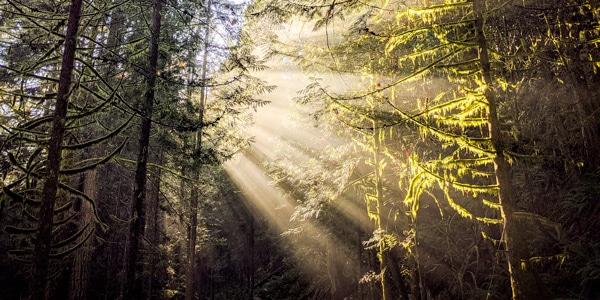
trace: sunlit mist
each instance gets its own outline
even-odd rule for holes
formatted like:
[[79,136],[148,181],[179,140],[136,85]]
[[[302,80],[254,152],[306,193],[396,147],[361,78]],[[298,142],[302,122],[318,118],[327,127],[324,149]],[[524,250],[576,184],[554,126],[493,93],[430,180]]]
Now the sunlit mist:
[[[280,149],[291,144],[298,144],[315,149],[324,148],[329,142],[325,134],[308,124],[301,124],[294,120],[294,110],[291,99],[296,96],[296,92],[304,87],[308,83],[308,79],[298,70],[283,69],[278,66],[273,66],[268,70],[256,75],[262,79],[277,85],[277,89],[261,98],[272,102],[266,106],[258,109],[254,116],[254,125],[246,131],[254,140],[250,148],[227,163],[225,167],[226,171],[240,190],[247,206],[260,218],[267,218],[271,226],[275,227],[280,233],[286,231],[290,225],[289,221],[297,202],[284,192],[274,186],[270,177],[265,174],[264,163],[275,160]],[[290,154],[298,163],[309,159],[304,152],[298,151]]]

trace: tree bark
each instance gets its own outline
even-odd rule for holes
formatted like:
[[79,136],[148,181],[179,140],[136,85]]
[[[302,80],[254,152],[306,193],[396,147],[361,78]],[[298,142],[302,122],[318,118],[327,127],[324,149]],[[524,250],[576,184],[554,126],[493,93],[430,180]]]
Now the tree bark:
[[[69,288],[69,300],[86,299],[89,276],[89,263],[91,259],[92,251],[89,238],[74,255],[72,261]],[[78,190],[84,193],[94,199],[98,199],[98,170],[94,168],[76,176],[77,180],[74,186],[78,186]],[[78,199],[72,199],[72,201],[78,201],[77,209],[74,211],[77,215],[77,224],[91,224],[93,221],[93,210],[89,202]],[[89,36],[99,38],[98,32],[100,24],[104,19],[103,15],[95,21],[99,23],[93,25]],[[77,159],[80,161],[90,158],[99,152],[94,149],[79,154]],[[99,46],[90,47],[87,53],[88,59],[87,63],[93,65],[92,57],[95,51],[101,50]],[[75,96],[72,102],[77,102],[74,104],[81,104],[85,99]],[[67,154],[64,158],[68,161],[63,161],[65,165],[69,165],[69,158],[73,159],[72,155]],[[98,137],[98,133],[93,133],[92,137]],[[87,128],[79,131],[88,131],[91,129]],[[89,132],[81,132],[85,134]],[[84,236],[80,238],[88,238]]]
[[[382,129],[379,126],[378,122],[374,120],[372,123],[373,127],[373,137],[374,155],[373,159],[374,159],[375,176],[374,180],[376,193],[376,225],[377,229],[383,238],[384,232],[381,217],[384,203],[383,186],[383,179],[382,175],[383,167],[383,163],[381,155],[381,142],[380,138]],[[382,295],[382,299],[385,300],[392,299],[391,290],[391,281],[388,273],[388,257],[386,252],[388,251],[385,239],[379,242],[378,254],[380,265]]]
[[124,299],[141,299],[142,295],[142,289],[139,276],[136,276],[137,271],[141,236],[143,236],[145,224],[145,207],[147,176],[147,169],[148,151],[152,121],[151,121],[155,96],[155,89],[157,77],[158,53],[158,47],[160,34],[162,2],[161,0],[153,0],[153,8],[152,25],[148,59],[148,67],[146,71],[146,83],[143,106],[141,112],[142,119],[138,147],[138,151],[135,175],[134,188],[132,199],[132,219],[130,224],[129,237],[128,257],[126,267],[126,273]]
[[[186,282],[185,299],[190,300],[194,299],[195,287],[195,278],[196,256],[195,249],[197,237],[198,215],[198,201],[199,194],[197,188],[192,188],[190,198],[190,226],[188,250],[188,267],[186,277]],[[205,82],[207,76],[208,64],[208,51],[210,31],[211,10],[212,0],[209,0],[206,7],[207,11],[207,16],[206,29],[204,37],[204,41],[203,58],[201,70],[201,78],[202,82]],[[202,143],[203,121],[204,111],[207,93],[206,87],[202,86],[200,92],[200,113],[199,118],[200,126],[196,134],[194,149],[194,152],[198,152],[202,150]],[[200,178],[199,168],[194,168],[198,181]]]
[[248,223],[247,242],[248,240],[247,246],[248,254],[247,258],[248,262],[247,264],[248,290],[248,300],[254,300],[255,271],[256,266],[255,257],[255,226],[253,217],[247,217]]
[[46,288],[52,237],[54,210],[58,187],[62,155],[62,144],[64,137],[69,94],[69,90],[71,86],[77,40],[77,33],[81,16],[82,0],[73,0],[70,7],[67,31],[65,37],[64,51],[61,66],[53,124],[48,149],[48,158],[40,208],[38,230],[34,248],[32,279],[32,299],[39,300],[46,298]]
[[339,254],[337,250],[333,241],[329,240],[326,243],[326,262],[327,274],[329,278],[330,286],[330,300],[337,300],[342,299],[343,290],[342,285],[340,281],[341,273],[338,267],[338,260]]
[[527,242],[521,239],[519,225],[515,212],[517,212],[517,197],[512,184],[511,167],[504,155],[505,146],[501,136],[500,123],[497,109],[499,101],[494,90],[486,37],[484,31],[484,24],[486,9],[486,0],[474,0],[473,7],[476,20],[475,21],[476,40],[479,50],[479,59],[481,66],[483,81],[486,86],[484,91],[489,107],[488,125],[492,144],[495,152],[494,161],[496,180],[499,187],[499,202],[501,206],[501,216],[504,221],[504,228],[503,239],[507,256],[513,299],[518,300],[545,299],[545,288],[539,284],[535,274],[531,269],[525,267],[529,254]]
[[[127,235],[128,228],[126,228],[116,220],[126,220],[130,219],[127,201],[127,195],[131,192],[129,187],[125,189],[123,183],[116,186],[112,186],[111,190],[105,189],[100,189],[98,199],[106,199],[107,213],[112,214],[117,218],[109,220],[109,229],[107,239],[107,244],[111,245],[107,252],[104,280],[106,282],[104,296],[104,300],[114,299],[120,297],[123,291],[123,277],[121,272],[126,259],[127,243],[123,243],[123,237]],[[105,19],[110,19],[107,30],[105,41],[105,47],[102,47],[100,54],[101,61],[109,61],[110,63],[102,65],[101,70],[108,83],[114,86],[118,85],[113,77],[116,69],[119,68],[119,59],[117,56],[119,46],[123,44],[121,32],[122,28],[127,26],[124,15],[123,7],[118,5],[119,0],[110,0],[111,4],[116,6]],[[109,163],[102,169],[98,179],[100,185],[110,185],[115,179],[116,174],[123,173],[123,167]]]
[[[147,213],[150,219],[146,227],[146,236],[148,241],[152,248],[148,253],[146,260],[148,264],[148,268],[144,286],[144,299],[152,299],[153,291],[153,276],[157,268],[156,267],[159,262],[156,248],[160,244],[161,240],[160,238],[161,222],[163,218],[160,208],[161,170],[159,169],[151,178],[151,185],[148,198]],[[163,161],[164,149],[160,149],[156,163],[161,165]]]
[[195,249],[197,237],[198,213],[198,193],[196,188],[192,188],[192,191],[190,197],[190,227],[189,231],[188,252],[188,266],[187,266],[185,298],[186,300],[190,300],[194,299],[195,289],[195,272],[196,260]]
[[[72,300],[87,299],[87,291],[89,276],[89,264],[92,254],[92,250],[90,244],[91,240],[89,238],[75,254],[72,263],[70,284],[69,291],[69,299]],[[97,177],[97,169],[92,169],[81,175],[83,182],[83,187],[82,191],[93,199],[97,199],[98,192],[97,188],[98,184]],[[87,201],[80,200],[80,205],[78,213],[78,224],[87,224],[92,222],[92,214],[93,214],[91,206]]]

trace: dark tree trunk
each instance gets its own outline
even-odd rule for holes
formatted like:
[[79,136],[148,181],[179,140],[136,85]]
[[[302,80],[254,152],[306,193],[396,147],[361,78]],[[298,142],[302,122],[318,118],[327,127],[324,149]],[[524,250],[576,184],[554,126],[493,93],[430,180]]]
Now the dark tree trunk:
[[161,16],[162,4],[161,0],[154,0],[153,6],[152,29],[149,48],[148,61],[148,67],[146,71],[146,86],[144,96],[144,101],[141,113],[142,118],[138,148],[139,146],[135,174],[134,189],[132,199],[132,219],[130,225],[128,255],[126,267],[126,277],[125,284],[124,299],[141,299],[142,295],[142,288],[140,279],[136,273],[142,273],[137,270],[140,250],[140,240],[144,232],[145,224],[145,206],[147,175],[147,165],[151,126],[157,76],[158,54],[158,48],[161,24]]
[[[87,291],[89,276],[89,263],[91,259],[92,253],[91,239],[88,239],[74,255],[72,263],[69,287],[69,299],[74,300],[83,299],[87,299]],[[83,180],[83,188],[80,190],[85,193],[93,199],[97,199],[98,192],[97,169],[92,169],[81,175],[81,180]],[[93,211],[91,205],[86,201],[79,200],[80,202],[77,219],[79,224],[88,224],[92,222]]]
[[499,189],[499,198],[501,206],[501,214],[504,221],[504,232],[503,239],[508,260],[508,265],[512,291],[512,298],[516,300],[546,299],[545,294],[545,288],[540,284],[535,273],[529,268],[524,267],[525,262],[529,257],[527,241],[523,240],[515,212],[517,212],[516,195],[512,183],[512,176],[510,166],[504,155],[505,149],[500,128],[500,122],[497,109],[499,100],[494,91],[487,42],[484,31],[484,16],[486,9],[486,0],[474,0],[475,29],[479,52],[479,58],[484,83],[488,85],[484,92],[489,105],[488,125],[492,144],[496,153],[494,159],[496,179]]
[[[100,189],[98,199],[103,199],[107,214],[112,214],[117,218],[108,218],[109,224],[108,239],[107,244],[113,246],[107,247],[106,256],[106,263],[104,279],[106,283],[104,290],[104,300],[114,299],[119,297],[123,290],[123,285],[124,276],[120,275],[125,259],[127,244],[122,242],[127,233],[128,228],[124,228],[123,224],[119,220],[126,220],[130,219],[128,208],[124,200],[129,196],[131,191],[129,187],[125,188],[124,184],[113,185],[119,175],[124,173],[123,167],[109,163],[101,172],[98,179],[100,186],[111,186],[110,192],[108,189]],[[102,72],[110,84],[118,85],[111,78],[119,64],[117,63],[119,59],[116,53],[119,45],[123,42],[121,39],[121,32],[122,27],[126,26],[123,9],[120,5],[110,11],[110,21],[106,38],[105,46],[101,50],[101,56],[103,60],[114,62],[101,67]],[[116,4],[119,0],[112,0],[111,3]]]
[[188,262],[186,278],[186,282],[185,299],[190,300],[194,299],[195,289],[195,284],[196,256],[195,249],[197,237],[198,213],[198,193],[196,188],[192,187],[192,191],[190,197],[190,224],[188,246]]
[[337,258],[338,260],[339,254],[333,241],[326,241],[326,260],[327,274],[329,278],[330,288],[330,300],[336,300],[343,299],[343,295],[345,291],[342,288],[341,279],[343,274],[339,268]]
[[248,288],[248,300],[254,300],[255,271],[256,266],[255,257],[255,226],[253,217],[247,217],[249,230],[248,228],[247,236],[248,244],[247,243],[248,255],[247,257],[248,261],[247,266]]
[[[188,257],[189,259],[186,277],[186,284],[185,299],[188,300],[194,299],[196,278],[195,274],[196,262],[196,256],[195,249],[197,237],[199,194],[197,188],[192,188],[190,199],[190,226],[188,250]],[[205,82],[207,77],[208,63],[208,51],[210,31],[211,11],[212,1],[209,0],[206,7],[208,12],[207,16],[206,29],[204,37],[204,48],[201,75],[202,82]],[[199,121],[201,125],[196,134],[196,139],[194,147],[195,152],[198,152],[202,150],[202,140],[204,111],[207,93],[206,87],[202,87],[200,93],[200,110]],[[194,169],[197,175],[197,179],[200,180],[200,172],[199,167]]]
[[[163,217],[161,213],[160,206],[161,170],[159,169],[151,178],[151,186],[149,190],[147,213],[149,217],[149,221],[146,227],[146,237],[152,248],[148,253],[148,257],[146,259],[148,266],[147,275],[144,285],[144,299],[153,299],[153,281],[159,259],[158,254],[156,249],[161,242],[160,236],[161,224]],[[160,149],[156,163],[160,165],[163,161],[164,150]]]
[[[87,292],[89,277],[89,266],[92,254],[92,250],[91,239],[87,239],[87,237],[83,236],[86,240],[82,244],[81,248],[74,253],[70,271],[69,296],[69,300],[87,299]],[[95,168],[75,176],[76,186],[78,186],[78,190],[84,193],[94,199],[98,199],[98,170]],[[77,214],[77,222],[80,226],[83,224],[91,224],[93,221],[93,208],[89,202],[78,199],[72,199],[72,201],[79,201],[78,207],[75,211]],[[78,155],[77,161],[80,161],[88,159],[96,155],[100,155],[96,149],[88,150]],[[99,25],[105,18],[101,17],[96,20],[99,24],[94,24],[89,35],[89,36],[99,38],[98,33]],[[100,50],[98,45],[95,47],[90,47],[87,52],[88,64],[93,65],[92,57],[95,51]],[[75,97],[72,101],[78,106],[90,99],[83,99]],[[64,165],[66,166],[74,162],[63,161]],[[66,154],[65,159],[74,156]],[[98,134],[91,133],[93,137],[98,137]],[[89,132],[81,132],[86,135]],[[90,130],[87,127],[85,131]]]
[[54,208],[58,189],[59,177],[62,155],[62,144],[65,132],[65,123],[67,112],[69,92],[71,85],[75,54],[77,43],[77,33],[81,14],[82,0],[73,0],[70,7],[67,31],[65,37],[64,52],[61,67],[53,124],[48,149],[48,158],[47,162],[39,216],[38,230],[34,248],[32,288],[32,300],[46,299],[46,291],[49,262],[49,256],[51,248]]

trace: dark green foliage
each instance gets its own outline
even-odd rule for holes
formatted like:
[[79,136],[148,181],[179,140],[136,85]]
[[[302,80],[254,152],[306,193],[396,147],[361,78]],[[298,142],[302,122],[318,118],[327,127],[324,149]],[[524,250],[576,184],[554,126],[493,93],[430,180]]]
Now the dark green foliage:
[[[396,238],[406,237],[407,261],[394,263],[403,265],[408,276],[401,279],[411,286],[410,293],[425,298],[429,292],[448,298],[506,298],[510,296],[508,277],[500,241],[504,234],[496,224],[506,221],[499,211],[498,191],[515,188],[515,200],[507,200],[520,229],[520,234],[509,233],[522,245],[523,265],[552,290],[548,292],[556,297],[587,297],[595,292],[560,271],[569,262],[578,265],[579,273],[594,280],[595,256],[583,255],[581,261],[568,254],[569,245],[597,245],[597,237],[578,241],[588,233],[572,233],[567,229],[575,227],[563,217],[579,218],[596,209],[566,212],[563,205],[568,203],[580,208],[593,191],[578,193],[575,202],[568,196],[573,184],[597,170],[598,121],[597,113],[598,25],[598,1],[526,1],[522,2],[476,1],[480,8],[473,8],[473,1],[416,1],[375,3],[303,1],[280,5],[267,1],[257,1],[251,16],[269,15],[277,25],[298,16],[321,31],[295,40],[264,35],[273,55],[293,59],[305,70],[322,74],[355,74],[363,77],[342,82],[346,89],[330,88],[317,79],[302,91],[299,102],[310,106],[307,110],[317,127],[334,131],[344,137],[354,136],[352,143],[367,151],[382,152],[392,164],[397,177],[384,184],[387,194],[395,190],[394,181],[401,183],[396,195],[406,200],[408,207],[392,206],[400,221],[406,212],[410,219],[404,224],[396,220],[387,227],[398,226]],[[302,199],[296,215],[320,218],[327,203],[309,195],[326,195],[330,183],[322,179],[324,187],[311,188],[310,169],[276,177],[291,182],[283,186]],[[464,217],[480,221],[469,239],[462,234],[462,225],[444,227],[454,210]],[[433,228],[445,228],[445,242],[472,239],[470,243],[446,251],[454,255],[434,251],[443,240]],[[368,140],[355,137],[358,132],[366,136],[383,127],[385,150],[369,148]],[[497,186],[494,176],[496,159],[505,160],[513,178]],[[380,218],[370,206],[377,197],[367,199],[367,210],[372,218]],[[372,246],[385,239],[377,231],[369,241]],[[487,271],[474,271],[470,266],[486,265]],[[595,221],[587,219],[578,223],[593,226]],[[442,256],[453,263],[438,263]],[[433,222],[436,212],[443,220]],[[295,164],[284,159],[282,165]],[[364,192],[373,195],[364,184]],[[431,258],[422,253],[432,251]]]
[[[165,139],[151,142],[150,172],[166,171],[179,175],[172,164],[163,165],[156,157],[168,151],[169,160],[181,155],[186,157],[185,164],[215,167],[230,157],[247,141],[245,137],[228,133],[236,119],[245,117],[245,107],[257,108],[267,103],[253,97],[268,90],[259,79],[249,77],[246,71],[258,68],[259,61],[251,55],[241,30],[243,5],[216,2],[219,41],[202,40],[203,16],[206,12],[202,4],[189,1],[166,7],[158,55],[158,81],[155,92],[158,99],[156,113],[149,116],[141,115],[139,97],[144,77],[149,72],[145,67],[148,32],[144,2],[101,1],[85,6],[77,42],[79,47],[75,55],[74,85],[70,92],[63,157],[55,217],[52,259],[52,273],[65,280],[75,280],[66,266],[75,257],[94,247],[94,259],[90,263],[102,267],[89,269],[90,278],[103,279],[106,298],[118,298],[119,282],[104,279],[117,277],[122,267],[124,233],[121,229],[131,221],[131,214],[124,206],[124,201],[130,194],[131,161],[135,148],[128,137],[135,137],[135,127],[140,118],[157,125],[160,131],[172,133],[194,132],[203,126],[206,144],[187,156],[179,143]],[[0,54],[6,63],[2,65],[2,128],[0,132],[3,185],[0,197],[2,227],[18,242],[5,244],[17,259],[27,263],[34,232],[24,229],[35,226],[42,182],[45,177],[46,145],[49,139],[48,130],[53,121],[52,115],[62,44],[62,37],[68,5],[56,6],[46,1],[29,4],[10,1],[2,4],[2,43]],[[211,86],[219,98],[210,100],[210,111],[204,121],[196,116],[200,109],[195,100],[195,89]],[[187,78],[195,71],[195,55],[202,50],[210,52],[210,79]],[[167,211],[176,217],[178,207],[169,207],[169,203],[164,191],[158,190],[162,203],[157,215],[162,216]],[[166,253],[159,251],[164,239],[158,239],[154,245],[144,245],[144,256],[153,251],[163,258]],[[85,222],[81,206],[91,207],[92,223]],[[165,285],[167,265],[162,265],[158,282]],[[52,286],[64,290],[64,281],[55,281]],[[89,183],[96,177],[90,177],[93,172],[101,174],[97,183]],[[158,228],[159,235],[165,236],[165,228]],[[56,295],[62,297],[69,293],[56,291]],[[151,293],[159,295],[160,288]],[[192,91],[184,97],[183,91]],[[211,49],[201,49],[206,44]],[[185,55],[193,58],[185,61]]]
[[[68,289],[78,279],[87,280],[87,299],[116,299],[122,296],[128,229],[135,215],[131,209],[132,181],[136,151],[148,153],[146,222],[144,238],[140,240],[140,286],[147,299],[183,298],[185,294],[189,252],[186,247],[194,206],[198,208],[194,295],[199,299],[379,299],[384,292],[402,299],[509,299],[511,294],[503,229],[494,166],[495,157],[507,160],[516,197],[514,215],[526,253],[523,264],[547,290],[547,298],[597,299],[600,294],[600,251],[598,189],[600,153],[599,1],[595,0],[483,1],[332,1],[253,1],[244,19],[244,5],[223,1],[163,1],[163,20],[157,52],[157,72],[148,72],[147,63],[151,1],[101,1],[84,4],[67,116],[51,243],[50,296],[60,300],[76,294]],[[0,285],[7,300],[26,297],[32,254],[48,154],[69,2],[6,0],[0,6],[0,171],[2,186],[0,198]],[[251,112],[269,104],[257,95],[272,92],[275,86],[250,72],[267,70],[265,59],[281,58],[317,76],[296,98],[302,123],[314,125],[302,133],[327,132],[328,147],[313,147],[282,134],[275,160],[264,164],[276,187],[297,202],[288,229],[282,236],[220,169],[223,163],[243,151],[256,163],[261,155],[245,148],[254,141],[243,132],[251,124]],[[146,76],[156,74],[154,113],[145,115],[141,105]],[[312,32],[297,43],[295,34],[275,36],[276,30],[288,25],[292,19]],[[490,89],[493,93],[500,131],[494,144],[490,135]],[[148,148],[137,149],[140,122],[151,123]],[[343,79],[345,88],[330,85],[330,74]],[[485,3],[484,17],[480,19],[472,3]],[[89,254],[89,259],[77,268],[75,262]],[[488,54],[489,62],[482,61],[482,50]]]

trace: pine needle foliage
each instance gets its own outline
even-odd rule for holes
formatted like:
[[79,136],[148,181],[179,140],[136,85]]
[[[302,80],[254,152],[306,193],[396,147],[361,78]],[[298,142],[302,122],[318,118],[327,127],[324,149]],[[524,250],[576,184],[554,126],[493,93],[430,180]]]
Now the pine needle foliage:
[[[40,1],[26,5],[12,1],[5,1],[2,5],[3,22],[2,27],[2,84],[1,102],[3,118],[0,149],[3,159],[10,164],[3,174],[2,205],[11,211],[9,215],[12,220],[25,226],[34,226],[37,221],[34,216],[40,201],[41,182],[44,178],[50,125],[52,121],[51,114],[56,93],[62,41],[67,12],[67,2],[57,6],[46,1]],[[81,133],[87,130],[95,130],[98,115],[110,111],[114,98],[114,87],[107,85],[106,79],[101,79],[99,67],[90,64],[90,53],[94,53],[96,46],[88,40],[80,43],[81,48],[75,55],[79,62],[74,71],[75,86],[70,93],[72,99],[66,119],[67,131],[65,145],[65,157],[111,141],[118,140],[117,136],[128,126],[128,120],[115,129],[105,128],[103,138],[93,138]],[[105,156],[89,159],[80,165],[64,166],[59,187],[62,199],[54,212],[59,216],[68,213],[73,201],[86,201],[95,206],[95,200],[69,185],[69,176],[77,175],[106,163],[121,152],[126,142],[121,139],[120,144]],[[90,224],[81,224],[82,228],[69,237],[55,243],[53,247],[63,249],[58,252],[52,252],[52,257],[57,259],[78,249],[94,230]],[[97,27],[99,18],[102,13],[88,6],[82,21]],[[30,237],[23,236],[27,231],[15,231],[13,225],[7,225],[7,231],[19,235],[18,239],[31,242]],[[55,222],[57,230],[64,229],[66,223],[72,223],[71,216]],[[31,216],[21,221],[14,218],[16,210]],[[95,210],[94,224],[106,229]]]
[[[597,143],[597,93],[593,92],[598,58],[598,1],[571,1],[565,6],[559,1],[451,1],[359,1],[337,2],[298,1],[280,6],[268,1],[256,1],[252,16],[269,15],[279,24],[291,15],[300,16],[307,28],[319,29],[322,35],[315,34],[299,40],[265,36],[271,45],[268,54],[294,60],[304,71],[325,74],[325,80],[317,78],[301,92],[297,102],[314,107],[312,117],[315,125],[353,138],[353,144],[365,150],[372,149],[368,141],[355,134],[382,130],[391,137],[400,127],[413,132],[402,136],[414,138],[398,152],[382,150],[382,154],[396,165],[405,164],[399,185],[407,190],[404,200],[409,216],[416,220],[423,201],[431,197],[444,203],[464,218],[476,220],[483,228],[493,231],[508,220],[536,220],[551,232],[559,232],[558,225],[544,216],[526,212],[525,199],[501,199],[502,193],[513,189],[513,181],[497,178],[523,166],[546,159],[562,165],[567,169],[595,168],[593,149]],[[576,136],[562,137],[558,143],[541,146],[541,136],[564,134],[560,124],[570,124],[582,130],[567,130]],[[552,100],[567,94],[570,89],[577,100],[560,108],[553,108]],[[345,88],[328,87],[325,83],[329,74],[346,78]],[[440,90],[421,90],[414,86],[422,82],[438,85]],[[525,250],[521,259],[539,261],[538,256]],[[367,205],[375,202],[375,194],[366,192]],[[549,101],[527,101],[533,95],[540,95]],[[567,150],[566,145],[581,144],[580,151]],[[568,122],[573,115],[583,117],[584,122]],[[559,91],[559,95],[547,95],[539,90]],[[370,218],[377,220],[376,210],[367,210]],[[540,123],[539,113],[544,113],[549,121]],[[559,118],[545,109],[561,110]],[[545,107],[524,109],[530,103]],[[529,242],[512,236],[526,247]],[[380,165],[370,162],[373,168],[382,169]],[[563,254],[546,254],[549,259]],[[520,269],[522,264],[511,262]],[[499,162],[504,166],[498,171]]]

